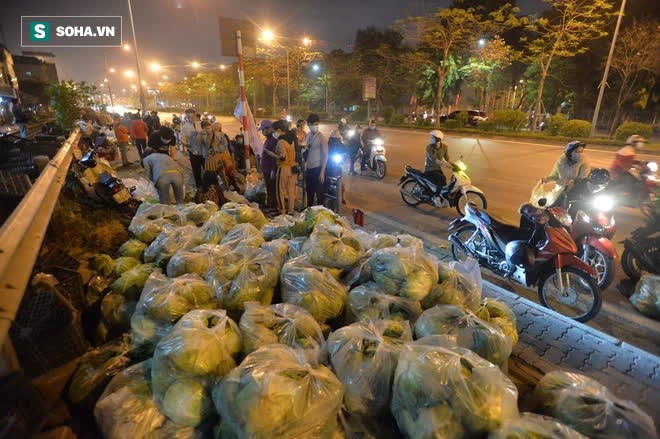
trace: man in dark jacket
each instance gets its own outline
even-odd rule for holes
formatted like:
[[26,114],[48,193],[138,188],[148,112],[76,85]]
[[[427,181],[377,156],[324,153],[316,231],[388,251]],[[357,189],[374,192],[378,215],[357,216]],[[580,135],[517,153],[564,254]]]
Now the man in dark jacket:
[[12,98],[11,103],[12,101],[12,113],[16,124],[19,128],[20,137],[27,138],[28,134],[27,129],[27,123],[28,119],[26,114],[22,110],[21,106],[16,98]]

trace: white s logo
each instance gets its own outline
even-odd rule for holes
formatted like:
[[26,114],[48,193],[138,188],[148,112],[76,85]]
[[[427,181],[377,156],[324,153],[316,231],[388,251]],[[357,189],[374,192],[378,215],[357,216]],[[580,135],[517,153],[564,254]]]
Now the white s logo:
[[43,24],[36,24],[34,28],[35,34],[35,38],[42,39],[46,37],[45,28],[47,27]]

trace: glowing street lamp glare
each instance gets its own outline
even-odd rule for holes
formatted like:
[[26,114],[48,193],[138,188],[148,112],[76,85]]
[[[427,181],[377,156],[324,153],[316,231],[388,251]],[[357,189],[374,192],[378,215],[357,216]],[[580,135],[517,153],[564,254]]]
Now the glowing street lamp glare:
[[304,37],[303,40],[303,44],[304,46],[308,46],[311,45],[312,42],[310,38],[306,37]]
[[128,51],[130,51],[131,48],[129,44],[127,43],[123,45],[123,50]]
[[110,69],[109,67],[109,72],[111,73],[115,73],[116,71],[116,69],[112,67]]
[[196,61],[193,61],[191,64],[191,65],[194,69],[198,69],[200,67],[200,63]]
[[312,67],[312,69],[316,72],[317,72],[321,69],[320,68],[318,64],[314,64]]
[[127,70],[124,72],[124,76],[128,77],[126,78],[131,78],[135,76],[135,73],[131,70]]
[[269,43],[273,41],[275,37],[275,36],[272,30],[268,29],[265,29],[262,33],[262,38],[265,42]]
[[150,66],[151,70],[155,72],[158,72],[161,68],[160,64],[159,64],[156,62],[152,62]]

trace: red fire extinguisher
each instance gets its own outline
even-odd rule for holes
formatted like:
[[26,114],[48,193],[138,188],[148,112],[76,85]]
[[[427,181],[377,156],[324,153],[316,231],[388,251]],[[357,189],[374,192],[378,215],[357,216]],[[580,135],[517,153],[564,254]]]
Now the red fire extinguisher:
[[353,216],[353,220],[355,224],[360,226],[364,226],[364,214],[361,210],[353,208],[352,211]]

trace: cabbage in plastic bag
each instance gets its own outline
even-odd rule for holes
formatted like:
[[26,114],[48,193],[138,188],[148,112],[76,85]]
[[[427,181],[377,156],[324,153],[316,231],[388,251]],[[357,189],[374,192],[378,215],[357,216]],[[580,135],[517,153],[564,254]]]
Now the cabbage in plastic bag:
[[116,276],[121,276],[125,272],[130,270],[141,264],[140,260],[132,257],[118,257],[114,262],[114,267],[113,271]]
[[287,346],[279,344],[272,344],[261,348],[247,356],[239,366],[230,372],[220,384],[213,390],[213,400],[221,418],[218,437],[263,439],[298,438],[308,438],[331,439],[337,432],[337,416],[339,412],[343,395],[343,385],[327,367],[310,365],[301,353]]
[[112,257],[106,254],[96,254],[90,258],[90,267],[104,276],[111,276],[114,272],[114,261]]
[[218,205],[211,201],[207,201],[202,204],[191,203],[179,205],[176,206],[186,220],[198,226],[202,225],[206,221],[211,217],[211,215],[219,210]]
[[304,245],[308,238],[306,237],[297,237],[288,241],[289,248],[288,259],[292,259],[303,255],[303,249]]
[[244,353],[248,354],[263,346],[277,343],[287,345],[302,352],[307,360],[314,365],[324,361],[325,347],[325,340],[320,326],[309,312],[300,307],[286,303],[264,306],[256,302],[247,302],[245,306],[245,311],[241,317],[239,324],[243,338],[243,345]]
[[306,237],[310,235],[314,229],[316,225],[321,224],[329,226],[339,225],[347,229],[351,228],[349,223],[331,210],[323,206],[313,206],[306,209],[294,220],[294,224],[289,228],[292,237]]
[[139,207],[129,226],[128,230],[141,241],[148,244],[152,242],[161,232],[166,224],[177,225],[183,225],[185,220],[175,206],[158,204],[142,203]]
[[383,292],[415,300],[422,300],[428,295],[432,287],[438,280],[438,274],[435,261],[425,253],[413,247],[393,247],[378,250],[369,258],[369,262],[373,278],[378,286]]
[[238,223],[248,223],[254,225],[259,231],[268,221],[261,210],[246,204],[241,204],[233,202],[227,202],[222,206],[221,210],[235,218]]
[[637,283],[636,285],[634,294],[630,296],[629,300],[638,311],[647,316],[656,319],[660,319],[660,276],[648,274],[643,276]]
[[88,283],[86,287],[86,294],[85,299],[88,307],[95,303],[103,297],[109,288],[112,283],[112,279],[101,275],[97,275],[92,277]]
[[169,277],[177,277],[189,273],[193,273],[203,277],[205,276],[209,269],[214,266],[219,259],[226,254],[232,251],[230,247],[214,244],[203,244],[188,250],[180,250],[170,259],[167,265],[166,272]]
[[174,226],[166,225],[163,230],[158,236],[145,250],[143,256],[145,262],[149,263],[153,262],[164,269],[172,256],[178,251],[186,249],[191,249],[201,244],[200,237],[197,227],[192,225],[178,227]]
[[325,267],[332,268],[347,269],[353,266],[359,261],[363,251],[362,247],[359,241],[351,231],[338,226],[327,226],[323,224],[319,224],[315,229],[303,247],[303,252],[308,255],[312,264]]
[[407,320],[413,322],[421,315],[422,309],[418,301],[383,293],[374,282],[369,282],[352,289],[348,295],[348,305],[351,315],[354,319],[359,321],[383,319],[396,320]]
[[111,292],[104,297],[101,302],[101,314],[108,327],[117,330],[122,331],[130,329],[130,321],[137,305],[137,301],[128,299],[123,295]]
[[200,242],[215,244],[219,243],[224,237],[237,223],[235,219],[230,215],[221,211],[219,211],[212,214],[200,228],[198,232]]
[[405,345],[399,357],[392,390],[391,410],[401,431],[410,438],[451,438],[476,437],[497,429],[509,419],[518,416],[516,387],[499,368],[467,349],[458,347],[447,348],[436,342],[433,335]]
[[114,341],[101,346],[84,354],[79,363],[71,379],[68,389],[68,395],[69,399],[73,404],[92,403],[100,396],[105,386],[111,378],[122,370],[126,368],[130,361],[130,357],[129,353],[131,349],[130,339],[127,335]]
[[515,418],[507,420],[504,425],[494,432],[489,433],[488,439],[588,439],[587,437],[579,433],[567,426],[552,418],[532,413],[522,413],[519,418]]
[[323,323],[330,319],[340,316],[342,312],[346,298],[347,288],[337,280],[327,271],[312,265],[306,255],[291,260],[284,264],[281,274],[281,281],[282,297],[284,302],[300,306],[310,312],[319,323]]
[[273,218],[260,229],[266,241],[269,241],[282,238],[291,238],[290,228],[294,223],[294,218],[289,215],[280,215]]
[[123,295],[127,298],[136,300],[138,299],[147,280],[153,271],[157,270],[157,267],[153,264],[140,264],[125,272],[110,285],[111,290],[115,293]]
[[519,338],[516,324],[516,317],[512,310],[505,303],[495,299],[489,298],[484,298],[481,304],[475,313],[481,319],[493,325],[498,326],[511,341],[513,347],[518,343]]
[[498,326],[487,323],[469,311],[454,305],[438,305],[423,312],[417,321],[415,327],[415,334],[418,339],[430,335],[445,335],[458,346],[470,349],[483,358],[499,366],[505,366],[512,351],[511,341]]
[[142,255],[147,245],[141,241],[137,239],[129,239],[120,246],[118,252],[120,256],[132,257],[141,261]]
[[235,226],[227,233],[221,241],[221,244],[226,245],[234,249],[242,247],[254,247],[259,248],[265,241],[263,236],[259,230],[256,227],[249,223],[243,223]]
[[197,426],[213,415],[213,406],[210,393],[212,386],[236,366],[235,359],[241,350],[241,340],[240,331],[235,323],[227,317],[225,310],[193,310],[181,318],[174,327],[157,345],[154,352],[151,374],[154,399],[166,416],[177,424],[188,426]]
[[355,323],[339,329],[331,334],[328,339],[328,350],[332,367],[345,388],[344,403],[346,410],[351,413],[372,416],[376,416],[386,413],[390,399],[390,390],[399,355],[404,344],[412,341],[412,331],[408,322],[384,320]]
[[534,391],[534,396],[539,412],[551,416],[579,432],[591,438],[639,439],[644,438],[657,438],[656,431],[652,418],[631,401],[619,399],[604,386],[597,381],[584,375],[560,371],[554,371],[545,375],[539,382]]
[[257,301],[264,305],[268,305],[272,302],[274,291],[279,279],[279,267],[275,265],[272,254],[262,249],[250,247],[240,247],[231,253],[226,253],[216,261],[216,265],[209,270],[205,279],[211,284],[221,308],[232,311],[243,311],[246,302]]
[[289,251],[289,241],[285,239],[276,239],[265,243],[261,245],[261,249],[271,253],[273,260],[273,264],[280,270],[287,259]]
[[438,262],[439,282],[433,286],[429,295],[422,300],[421,303],[423,309],[428,309],[436,305],[456,305],[464,307],[472,311],[476,311],[480,304],[481,296],[481,277],[480,268],[477,261],[470,257],[466,262],[452,262],[448,264],[443,262]]

